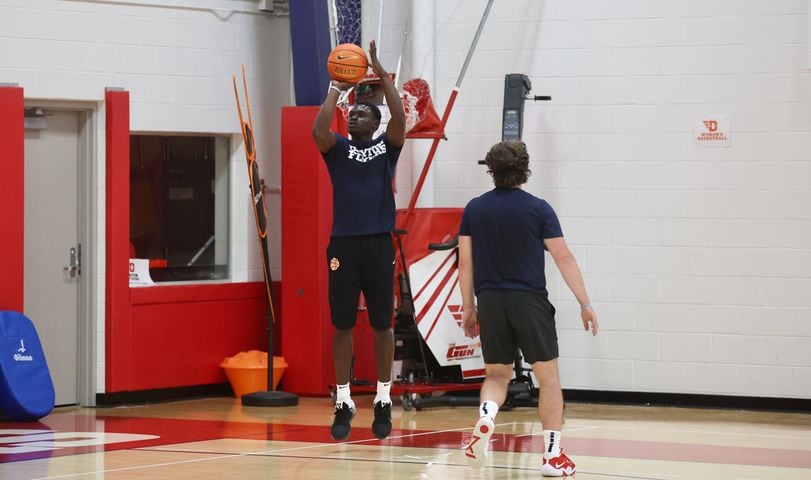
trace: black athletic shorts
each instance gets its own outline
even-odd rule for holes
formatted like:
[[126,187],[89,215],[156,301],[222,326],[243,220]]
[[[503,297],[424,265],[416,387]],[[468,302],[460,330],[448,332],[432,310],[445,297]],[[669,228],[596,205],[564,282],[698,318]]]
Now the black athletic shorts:
[[385,330],[391,328],[393,311],[394,259],[394,251],[390,233],[345,237],[331,237],[327,250],[327,265],[329,273],[329,299],[332,323],[338,330],[348,330],[355,326],[358,309],[359,296],[362,291],[368,310],[370,325],[376,330]]
[[554,316],[555,309],[544,294],[520,290],[509,290],[487,289],[479,292],[477,296],[478,317],[483,357],[486,364],[514,364],[517,348],[520,347],[525,361],[530,364],[540,361],[548,361],[558,357],[558,346]]

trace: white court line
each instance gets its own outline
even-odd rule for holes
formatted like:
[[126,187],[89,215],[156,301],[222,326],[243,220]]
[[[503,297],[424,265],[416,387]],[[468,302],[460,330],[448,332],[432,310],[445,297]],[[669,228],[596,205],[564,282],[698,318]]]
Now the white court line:
[[[564,433],[569,433],[579,431],[591,430],[598,429],[604,427],[594,426],[585,426],[583,427],[578,427],[566,429],[561,432]],[[535,432],[527,434],[517,435],[513,436],[516,438],[541,435],[544,433],[533,433]]]
[[[257,455],[281,453],[291,452],[331,446],[352,445],[361,444],[369,442],[376,442],[381,440],[374,438],[368,438],[359,440],[342,442],[328,443],[309,443],[309,445],[293,447],[250,452],[236,452],[230,455]],[[398,436],[389,436],[386,440],[407,438],[438,434],[459,431],[472,430],[472,427],[462,427],[464,428],[449,429],[437,431],[430,431]],[[196,449],[173,448],[174,451],[197,453],[204,453],[208,450]],[[147,447],[138,448],[138,450],[160,450],[163,446],[151,446]],[[495,426],[509,426],[514,425],[518,422],[508,422],[510,423],[499,424]],[[263,441],[259,439],[237,439],[240,440]],[[207,451],[211,453],[222,453],[219,451]],[[264,439],[268,442],[273,440]],[[288,440],[279,440],[289,442]]]
[[[157,464],[144,465],[132,467],[125,467],[113,469],[98,470],[94,471],[68,474],[50,476],[31,479],[32,480],[42,480],[77,477],[84,476],[102,474],[116,472],[136,470],[147,468],[153,468],[165,466],[171,466],[192,463],[207,461],[211,460],[226,459],[238,457],[247,456],[246,454],[234,455],[229,454],[211,458],[187,460],[173,462],[169,462]],[[108,453],[106,452],[98,452],[101,453]]]
[[[381,440],[375,438],[347,442],[331,443],[318,443],[300,447],[289,448],[256,452],[246,452],[222,455],[202,459],[182,460],[180,461],[120,468],[99,470],[94,471],[59,475],[35,478],[30,480],[47,480],[52,479],[77,477],[151,468],[172,466],[185,464],[227,459],[233,459],[251,456],[267,455],[282,452],[287,452],[303,450],[328,446],[336,446],[357,444],[369,442],[376,442]],[[388,439],[397,439],[445,433],[472,429],[472,427],[465,427],[463,428],[451,429],[418,433],[393,437],[388,437]],[[509,422],[511,423],[500,424],[496,426],[514,425],[517,422]],[[149,451],[153,447],[146,447],[135,449]],[[184,451],[180,449],[172,449],[175,451]],[[200,450],[194,450],[195,453],[200,453]]]
[[[323,446],[338,445],[345,445],[360,444],[368,442],[375,442],[380,440],[376,438],[366,439],[346,442],[334,443],[326,443],[316,444],[300,447],[286,448],[288,449],[269,450],[265,452],[260,452],[266,454],[273,453],[295,451],[313,448],[318,448]],[[412,434],[397,436],[390,436],[385,440],[408,438],[445,433],[452,432],[469,430],[472,431],[473,427],[464,427],[462,428],[450,429],[435,431],[430,431]],[[498,424],[495,426],[509,426],[514,425],[518,422],[508,422],[510,423]]]

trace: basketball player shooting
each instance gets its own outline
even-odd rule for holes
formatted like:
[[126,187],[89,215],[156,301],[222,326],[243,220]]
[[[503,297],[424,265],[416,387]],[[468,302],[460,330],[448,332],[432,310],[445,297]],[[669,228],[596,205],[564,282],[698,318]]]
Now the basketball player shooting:
[[392,183],[398,159],[406,137],[406,120],[400,97],[389,76],[379,61],[375,42],[371,40],[369,48],[372,69],[379,78],[391,115],[385,133],[373,138],[382,118],[378,107],[368,103],[358,103],[349,111],[348,130],[351,139],[330,130],[338,98],[354,84],[340,79],[341,66],[332,69],[333,58],[339,62],[342,55],[330,55],[331,61],[328,67],[333,79],[313,125],[313,138],[326,164],[333,187],[333,223],[327,253],[327,260],[331,321],[334,327],[333,352],[337,389],[335,410],[331,433],[333,440],[344,440],[350,436],[351,421],[355,414],[355,405],[350,396],[350,372],[353,354],[353,329],[357,318],[359,295],[363,293],[367,303],[369,321],[374,333],[374,346],[378,379],[374,407],[373,434],[380,439],[388,437],[391,431],[391,372],[394,349],[392,326],[394,273],[394,252],[391,235],[395,222],[395,204]]

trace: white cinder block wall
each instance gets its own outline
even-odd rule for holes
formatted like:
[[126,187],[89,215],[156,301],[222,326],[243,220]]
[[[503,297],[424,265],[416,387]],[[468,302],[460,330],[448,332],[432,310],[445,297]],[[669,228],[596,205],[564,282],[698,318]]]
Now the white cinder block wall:
[[[533,158],[533,175],[526,189],[549,200],[559,212],[565,233],[583,268],[604,331],[591,339],[580,330],[576,306],[553,266],[549,268],[551,294],[558,308],[562,380],[570,388],[811,398],[811,146],[811,74],[808,69],[808,0],[657,1],[653,0],[496,0],[460,93],[433,167],[433,204],[458,207],[490,187],[490,180],[476,161],[500,138],[503,79],[505,73],[525,73],[533,80],[533,94],[554,96],[551,103],[527,104],[523,132]],[[130,90],[133,131],[219,133],[232,135],[231,262],[234,280],[258,280],[262,277],[247,194],[243,196],[245,167],[231,95],[230,75],[247,65],[261,167],[271,187],[279,180],[279,107],[289,103],[289,24],[287,19],[240,12],[256,10],[250,0],[174,0],[172,9],[99,2],[40,0],[4,0],[0,6],[0,81],[23,85],[27,100],[68,100],[88,103],[97,114],[98,296],[99,376],[104,373],[104,107],[104,86],[119,86]],[[486,0],[387,0],[380,57],[388,68],[395,64],[403,42],[403,26],[415,9],[433,16],[434,48],[422,61],[404,58],[403,79],[429,72],[435,105],[441,115],[482,13]],[[731,117],[730,148],[698,148],[692,143],[693,121],[708,114]],[[400,205],[409,200],[411,156],[422,160],[423,140],[412,140],[405,151],[398,180]],[[364,1],[364,41],[377,31],[377,1]],[[279,232],[279,197],[269,196],[271,228]],[[271,239],[273,274],[279,279],[279,235]]]
[[[526,103],[523,136],[531,152],[533,174],[525,189],[546,199],[557,209],[566,235],[580,263],[603,327],[596,339],[582,332],[578,307],[550,259],[550,294],[558,309],[562,380],[565,388],[631,391],[811,398],[811,79],[808,38],[808,0],[651,1],[647,0],[496,0],[459,94],[433,167],[434,206],[460,207],[492,185],[483,167],[475,164],[500,137],[504,74],[525,73],[531,78],[534,95],[553,95],[553,102]],[[386,1],[381,56],[384,65],[392,70],[405,43],[403,79],[426,75],[441,116],[487,2],[483,0],[415,1]],[[731,117],[731,147],[704,148],[693,144],[693,122],[714,114]],[[433,17],[434,50],[419,63],[408,60],[421,28],[411,23],[403,30],[415,8]],[[406,150],[398,175],[400,206],[408,202],[410,170],[417,160]],[[365,1],[364,6],[364,43],[377,34],[378,1]]]
[[[256,238],[243,145],[234,102],[231,75],[239,73],[243,63],[247,70],[260,171],[269,187],[280,184],[280,106],[290,105],[290,33],[288,17],[274,17],[258,12],[255,0],[175,0],[163,2],[107,2],[103,1],[3,0],[0,4],[0,82],[16,83],[24,88],[26,102],[65,100],[82,103],[95,111],[97,148],[94,160],[98,171],[95,200],[98,212],[95,258],[98,270],[96,319],[98,347],[97,392],[104,393],[104,323],[105,202],[104,87],[122,87],[130,92],[132,132],[225,134],[231,137],[230,260],[232,281],[262,281],[261,255]],[[272,232],[280,232],[280,197],[271,193],[267,198]],[[280,235],[273,234],[270,241],[273,278],[280,278]]]

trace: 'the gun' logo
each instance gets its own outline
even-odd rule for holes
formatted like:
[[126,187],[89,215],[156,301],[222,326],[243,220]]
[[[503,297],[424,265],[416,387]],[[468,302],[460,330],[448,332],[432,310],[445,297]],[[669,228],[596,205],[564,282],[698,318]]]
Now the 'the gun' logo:
[[471,357],[475,355],[475,350],[472,345],[460,345],[450,344],[446,356],[447,360],[455,359],[459,359]]

